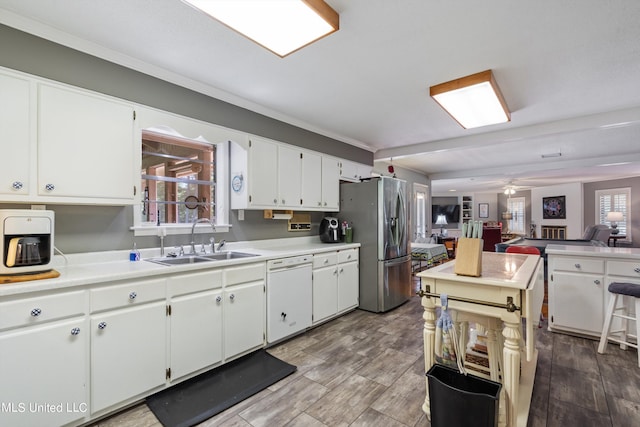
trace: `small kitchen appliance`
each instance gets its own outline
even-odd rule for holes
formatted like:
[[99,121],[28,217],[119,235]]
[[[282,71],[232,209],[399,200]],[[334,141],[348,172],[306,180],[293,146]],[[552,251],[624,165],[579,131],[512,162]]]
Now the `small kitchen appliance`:
[[320,224],[320,228],[319,232],[321,241],[325,243],[337,243],[341,241],[342,233],[340,227],[340,223],[338,218],[332,217],[326,217],[322,219]]
[[0,248],[0,275],[15,275],[27,273],[37,273],[51,270],[51,264],[53,257],[54,240],[53,236],[54,224],[54,212],[46,210],[30,210],[9,209],[0,211],[0,237],[1,241]]

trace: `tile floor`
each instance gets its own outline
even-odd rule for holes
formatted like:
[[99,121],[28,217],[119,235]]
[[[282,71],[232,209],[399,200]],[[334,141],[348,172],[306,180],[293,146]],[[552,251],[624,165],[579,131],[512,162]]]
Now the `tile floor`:
[[[254,396],[203,423],[200,427],[219,426],[255,427],[270,426],[326,426],[409,427],[430,425],[421,409],[425,388],[422,336],[422,309],[419,298],[415,297],[405,304],[383,315],[357,310],[269,349],[272,354],[298,367],[297,372]],[[610,344],[606,355],[596,354],[597,342],[539,329],[538,343],[539,358],[528,426],[610,426],[615,427],[640,426],[640,371],[635,350],[624,351]],[[143,403],[95,424],[96,427],[159,426],[159,422]]]

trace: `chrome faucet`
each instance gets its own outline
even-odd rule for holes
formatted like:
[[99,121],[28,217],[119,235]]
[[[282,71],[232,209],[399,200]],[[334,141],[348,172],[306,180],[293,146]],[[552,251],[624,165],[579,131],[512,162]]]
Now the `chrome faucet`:
[[191,240],[190,244],[191,246],[191,254],[196,254],[195,243],[194,238],[195,228],[196,224],[203,222],[206,222],[210,224],[212,228],[213,232],[215,232],[216,231],[215,226],[209,219],[205,218],[198,218],[192,223]]

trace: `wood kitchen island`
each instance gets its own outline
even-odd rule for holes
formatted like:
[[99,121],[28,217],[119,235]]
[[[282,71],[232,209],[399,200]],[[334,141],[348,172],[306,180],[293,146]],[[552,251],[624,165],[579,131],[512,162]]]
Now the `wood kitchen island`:
[[[449,308],[460,314],[458,320],[473,320],[486,325],[489,351],[489,362],[500,365],[500,373],[493,368],[491,376],[493,380],[501,382],[503,386],[500,398],[499,426],[526,426],[530,403],[537,360],[537,351],[535,347],[535,333],[538,326],[544,291],[544,275],[542,257],[532,255],[482,252],[482,275],[478,277],[461,276],[454,273],[454,261],[420,272],[422,304],[424,308],[424,332],[425,373],[434,363],[434,347],[437,316],[436,307],[440,305],[439,295],[446,294],[449,299]],[[427,378],[426,396],[423,409],[430,417],[430,404]],[[490,350],[502,342],[502,361],[498,352]],[[502,339],[494,333],[502,326]]]

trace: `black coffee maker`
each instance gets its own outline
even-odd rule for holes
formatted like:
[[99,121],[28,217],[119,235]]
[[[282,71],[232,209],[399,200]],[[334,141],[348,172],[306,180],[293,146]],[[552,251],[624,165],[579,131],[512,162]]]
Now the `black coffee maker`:
[[325,243],[337,243],[341,241],[342,237],[342,232],[338,218],[332,217],[326,217],[321,220],[320,226],[319,233],[321,241]]

